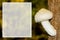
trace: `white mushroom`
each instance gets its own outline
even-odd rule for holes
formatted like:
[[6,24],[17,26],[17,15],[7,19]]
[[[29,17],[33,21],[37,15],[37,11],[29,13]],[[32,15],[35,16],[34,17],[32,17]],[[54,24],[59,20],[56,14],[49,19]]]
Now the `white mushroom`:
[[53,13],[50,11],[46,9],[43,8],[37,12],[35,16],[35,21],[37,22],[41,22],[41,23],[43,27],[49,35],[54,36],[56,35],[56,31],[52,25],[50,24],[49,19],[51,19],[53,17]]

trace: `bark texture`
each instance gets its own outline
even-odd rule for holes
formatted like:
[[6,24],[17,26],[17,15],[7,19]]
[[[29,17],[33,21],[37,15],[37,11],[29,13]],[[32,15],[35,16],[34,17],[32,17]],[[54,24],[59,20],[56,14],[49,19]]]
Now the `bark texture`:
[[53,17],[51,21],[52,25],[54,26],[57,31],[57,33],[55,37],[53,37],[49,36],[48,40],[60,40],[60,0],[48,0],[49,11],[50,9],[53,13]]

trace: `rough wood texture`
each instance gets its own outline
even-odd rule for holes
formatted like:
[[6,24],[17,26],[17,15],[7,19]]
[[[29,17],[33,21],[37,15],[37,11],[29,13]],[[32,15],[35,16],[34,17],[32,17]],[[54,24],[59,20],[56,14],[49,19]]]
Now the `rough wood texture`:
[[48,40],[60,40],[60,0],[48,0],[49,11],[50,9],[52,11],[54,16],[51,21],[52,25],[54,26],[57,31],[57,33],[55,37],[53,37],[49,36]]

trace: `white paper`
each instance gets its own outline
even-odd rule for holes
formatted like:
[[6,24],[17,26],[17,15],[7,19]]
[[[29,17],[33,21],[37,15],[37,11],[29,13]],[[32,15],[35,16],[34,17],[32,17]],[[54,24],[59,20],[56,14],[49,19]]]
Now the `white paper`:
[[31,12],[32,14],[31,10],[32,11],[31,7],[31,3],[30,2],[28,3],[29,2],[25,3],[27,2],[20,3],[14,2],[16,3],[11,2],[13,3],[8,2],[4,2],[2,6],[3,7],[2,11],[3,15],[2,14],[3,18],[2,29],[3,34],[2,32],[3,37],[32,37],[32,26],[31,28],[32,22],[32,15]]

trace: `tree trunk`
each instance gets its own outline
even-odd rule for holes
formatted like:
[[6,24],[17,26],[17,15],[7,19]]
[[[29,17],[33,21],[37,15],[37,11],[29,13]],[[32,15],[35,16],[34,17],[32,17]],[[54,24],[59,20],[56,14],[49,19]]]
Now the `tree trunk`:
[[60,40],[60,0],[48,0],[49,11],[50,9],[53,13],[53,17],[51,21],[52,25],[54,26],[57,31],[57,33],[55,37],[49,36],[48,40]]

